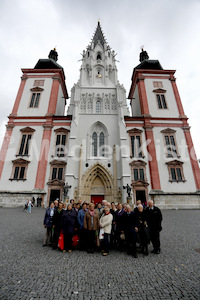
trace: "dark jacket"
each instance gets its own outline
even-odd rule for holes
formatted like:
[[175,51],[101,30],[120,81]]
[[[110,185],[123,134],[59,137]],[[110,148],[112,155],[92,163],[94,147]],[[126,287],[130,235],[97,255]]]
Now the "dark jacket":
[[46,227],[52,227],[52,225],[53,215],[52,217],[50,216],[51,208],[50,207],[46,209],[46,211],[44,219],[44,225],[46,225]]
[[143,210],[143,212],[139,212],[139,210],[137,214],[138,230],[138,234],[140,243],[142,247],[148,246],[147,245],[149,242],[150,244],[150,236],[149,227],[147,227],[147,215],[146,210]]
[[138,226],[139,231],[140,229],[144,229],[145,226],[146,228],[147,219],[147,215],[146,210],[143,210],[143,212],[139,212],[139,210],[137,210],[136,215]]
[[56,210],[55,210],[52,222],[53,226],[54,224],[56,229],[60,229],[61,227],[61,221],[63,213],[63,211],[62,209],[59,213],[58,209]]
[[137,214],[138,214],[139,210],[138,211],[138,207],[135,207],[134,209],[134,213]]
[[110,212],[113,216],[113,221],[114,223],[116,218],[115,215],[115,211],[112,209],[110,209]]
[[134,212],[130,212],[130,214],[126,212],[123,215],[123,216],[124,230],[126,232],[131,232],[135,234],[135,227],[138,227],[136,215]]
[[150,229],[150,230],[155,231],[161,231],[162,229],[161,225],[162,219],[162,214],[159,208],[155,206],[154,205],[152,210],[150,207],[145,208],[147,209],[146,210],[147,223]]
[[74,229],[77,228],[77,215],[75,211],[76,210],[68,210],[64,211],[62,216],[61,223],[61,227],[63,230],[63,234],[72,234],[74,233]]
[[117,210],[115,213],[115,217],[116,227],[118,231],[122,231],[124,230],[124,226],[123,215],[125,212],[123,209],[120,211]]

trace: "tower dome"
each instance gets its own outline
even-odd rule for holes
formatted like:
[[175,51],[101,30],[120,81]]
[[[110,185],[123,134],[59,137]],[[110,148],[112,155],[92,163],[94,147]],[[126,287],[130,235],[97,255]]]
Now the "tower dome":
[[54,49],[50,51],[48,58],[50,58],[54,60],[55,61],[59,60],[58,59],[58,54],[56,50],[56,48],[54,48]]

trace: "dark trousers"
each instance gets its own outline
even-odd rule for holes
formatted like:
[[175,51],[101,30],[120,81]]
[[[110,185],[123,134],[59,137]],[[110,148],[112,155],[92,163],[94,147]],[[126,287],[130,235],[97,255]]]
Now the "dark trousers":
[[79,249],[82,250],[86,250],[87,241],[86,238],[87,238],[86,231],[83,227],[82,229],[79,229],[79,234],[78,232],[79,236]]
[[117,229],[116,232],[117,246],[118,248],[119,246],[119,250],[122,251],[124,247],[124,239],[123,241],[120,237],[121,233],[121,230]]
[[53,246],[56,247],[58,246],[58,240],[60,235],[61,229],[56,227],[54,228],[53,239]]
[[126,243],[127,253],[130,254],[136,254],[136,234],[130,230],[126,230],[128,231],[125,231],[125,237]]
[[109,253],[110,245],[110,234],[104,233],[104,237],[102,241],[102,247],[105,252],[105,253]]
[[96,239],[95,230],[88,230],[87,233],[87,250],[90,251],[94,251],[96,243]]
[[111,233],[110,238],[110,249],[117,249],[117,238],[116,229],[116,225],[115,227],[113,224]]
[[150,229],[150,238],[155,251],[156,251],[160,250],[160,232],[158,230],[154,230]]
[[145,232],[144,228],[139,228],[138,233],[139,238],[140,242],[140,244],[142,248],[147,247],[148,243],[147,237]]
[[65,233],[67,234],[64,234],[64,250],[71,250],[72,248],[72,242],[73,234],[69,233]]
[[47,227],[46,230],[45,236],[44,240],[43,245],[51,245],[52,243],[52,227]]

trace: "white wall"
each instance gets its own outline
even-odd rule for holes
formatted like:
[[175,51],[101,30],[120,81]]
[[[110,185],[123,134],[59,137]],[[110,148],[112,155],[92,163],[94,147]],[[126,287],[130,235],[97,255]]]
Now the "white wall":
[[[28,126],[14,126],[12,135],[11,139],[7,153],[3,170],[2,176],[0,182],[0,189],[10,191],[30,191],[34,189],[35,182],[37,171],[38,162],[38,158],[40,153],[40,148],[43,132],[43,127],[39,126],[29,126],[36,130],[33,134],[29,148],[29,156],[17,156],[19,148],[21,142],[21,138],[22,134],[20,130],[21,129]],[[27,180],[23,181],[15,181],[17,180],[10,181],[12,170],[13,165],[12,160],[19,159],[17,158],[21,158],[30,161],[28,165],[27,176]]]
[[56,111],[55,115],[58,116],[63,116],[65,112],[65,101],[64,96],[61,85],[59,87],[59,91],[57,101]]
[[[159,80],[153,79],[145,78],[145,85],[148,102],[150,115],[153,117],[174,117],[178,118],[179,117],[179,113],[178,111],[176,102],[171,83],[172,82],[168,79],[157,79]],[[160,81],[164,84],[162,89],[166,90],[165,96],[167,104],[167,109],[159,109],[157,104],[156,93],[153,92],[153,90],[158,89],[153,86],[153,81]]]
[[39,106],[36,108],[29,108],[30,104],[31,98],[33,92],[30,89],[34,88],[33,83],[34,85],[34,80],[39,79],[37,78],[28,78],[25,85],[21,100],[19,106],[17,115],[22,116],[42,116],[46,114],[48,109],[49,102],[52,84],[53,79],[51,78],[40,78],[41,80],[43,79],[44,81],[44,86],[40,87],[44,89],[41,93],[39,102]]
[[138,87],[136,86],[133,97],[131,106],[132,108],[132,116],[136,117],[137,116],[141,116],[141,111],[139,98]]
[[[164,135],[160,132],[167,127],[154,127],[153,130],[155,142],[157,159],[159,171],[161,186],[161,190],[164,192],[195,192],[196,188],[192,169],[185,139],[183,130],[180,128],[171,128],[177,131],[175,135],[177,142],[179,152],[181,156],[180,158],[167,158],[165,154],[165,148],[163,136]],[[184,175],[186,182],[169,182],[169,175],[168,168],[166,162],[172,161],[177,160],[183,162],[183,169]]]

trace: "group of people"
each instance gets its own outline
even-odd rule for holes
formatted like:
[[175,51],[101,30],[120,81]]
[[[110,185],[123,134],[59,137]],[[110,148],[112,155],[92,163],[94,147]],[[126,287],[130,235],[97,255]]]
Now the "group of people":
[[41,206],[42,202],[42,197],[38,196],[37,198],[37,202],[35,199],[35,197],[32,197],[32,199],[28,199],[25,204],[24,207],[24,209],[23,210],[29,213],[31,213],[31,208],[37,206],[37,207],[41,207],[42,205]]
[[24,209],[27,213],[31,213],[31,209],[34,205],[34,204],[33,200],[29,199],[29,201],[28,199],[24,206],[24,208],[23,211]]
[[[81,199],[77,204],[71,199],[69,204],[63,204],[61,201],[55,200],[46,211],[44,219],[44,226],[46,230],[43,246],[52,246],[54,250],[59,248],[64,252],[73,250],[73,240],[75,236],[78,237],[78,249],[92,253],[97,250],[101,250],[103,255],[108,256],[110,249],[117,249],[120,251],[126,250],[128,254],[133,255],[136,259],[138,251],[148,256],[148,246],[151,240],[153,247],[152,253],[160,254],[160,235],[162,219],[162,214],[159,208],[155,206],[153,201],[149,200],[146,207],[139,199],[133,211],[129,204],[120,204],[110,203],[105,200],[95,206],[94,203],[82,203]],[[62,235],[64,242],[61,249],[59,242]]]

